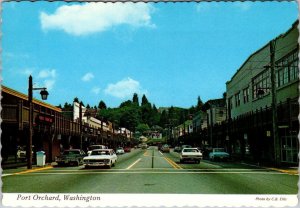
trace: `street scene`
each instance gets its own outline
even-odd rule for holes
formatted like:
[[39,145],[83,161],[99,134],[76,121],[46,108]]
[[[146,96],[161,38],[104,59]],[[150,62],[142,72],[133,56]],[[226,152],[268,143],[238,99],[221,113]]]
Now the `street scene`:
[[[169,193],[212,194],[297,194],[298,192],[297,181],[298,183],[297,169],[283,170],[250,166],[250,165],[231,162],[212,162],[208,160],[201,160],[200,164],[191,162],[180,163],[180,156],[177,152],[163,153],[157,149],[157,147],[152,146],[147,149],[135,149],[128,153],[123,154],[119,156],[115,166],[110,169],[105,167],[97,168],[85,168],[84,166],[68,167],[48,166],[29,172],[25,169],[11,169],[4,172],[2,180],[4,181],[2,191],[10,193],[27,193],[31,192],[36,193]],[[18,186],[14,186],[17,182]]]
[[[293,206],[298,203],[299,129],[299,55],[298,6],[296,2],[238,2],[144,3],[119,3],[3,2],[3,53],[1,93],[1,155],[3,204],[9,206],[13,200],[20,204],[41,206],[54,200],[66,203],[52,205],[91,206],[109,205],[116,206],[128,197],[130,204],[139,206],[144,200],[150,205],[191,206],[229,205]],[[157,199],[161,194],[169,200],[163,201]],[[142,194],[139,201],[134,199],[134,194]],[[212,195],[217,200],[204,200]],[[94,197],[95,201],[90,201],[85,197]]]

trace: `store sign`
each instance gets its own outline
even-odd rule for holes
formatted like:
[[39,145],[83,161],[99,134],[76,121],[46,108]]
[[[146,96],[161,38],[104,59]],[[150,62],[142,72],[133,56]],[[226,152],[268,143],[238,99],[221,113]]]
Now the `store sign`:
[[52,124],[54,121],[53,117],[49,116],[39,115],[36,117],[36,122],[39,123]]

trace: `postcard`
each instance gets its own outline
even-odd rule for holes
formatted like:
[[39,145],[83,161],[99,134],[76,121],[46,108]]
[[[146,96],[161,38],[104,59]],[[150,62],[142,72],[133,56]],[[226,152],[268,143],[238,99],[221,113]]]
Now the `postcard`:
[[2,207],[250,207],[296,207],[298,203],[299,103],[299,35],[298,6],[296,1],[284,2],[273,1],[267,2],[164,2],[52,1],[3,1],[2,5],[1,38],[1,96],[1,153]]

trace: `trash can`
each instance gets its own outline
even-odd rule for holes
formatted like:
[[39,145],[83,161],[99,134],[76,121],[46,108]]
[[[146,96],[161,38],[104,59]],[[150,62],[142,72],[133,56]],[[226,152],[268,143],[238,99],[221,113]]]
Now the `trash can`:
[[38,151],[37,153],[36,151],[37,166],[45,166],[46,156],[44,151]]

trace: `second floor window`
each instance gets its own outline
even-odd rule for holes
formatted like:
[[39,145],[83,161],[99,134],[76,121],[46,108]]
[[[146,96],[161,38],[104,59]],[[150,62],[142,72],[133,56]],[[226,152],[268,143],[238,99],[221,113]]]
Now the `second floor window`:
[[243,99],[244,103],[250,102],[249,101],[249,93],[250,95],[249,90],[250,92],[249,87],[248,87],[244,89],[243,92]]
[[298,48],[291,53],[286,56],[276,63],[277,68],[278,66],[277,75],[277,87],[283,86],[284,85],[288,83],[297,79],[298,79],[299,70],[298,67],[298,61],[299,63],[298,54]]
[[271,70],[267,69],[265,70],[256,76],[252,79],[253,95],[253,100],[256,99],[257,99],[266,95],[270,92],[270,71]]
[[240,106],[240,93],[236,93],[238,94],[235,94],[235,105],[236,107]]

